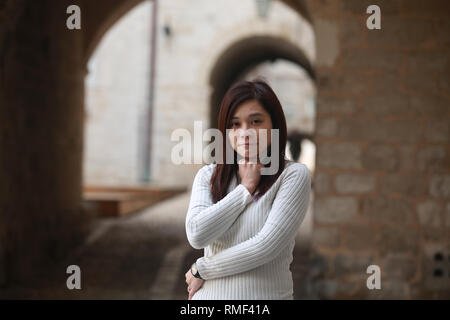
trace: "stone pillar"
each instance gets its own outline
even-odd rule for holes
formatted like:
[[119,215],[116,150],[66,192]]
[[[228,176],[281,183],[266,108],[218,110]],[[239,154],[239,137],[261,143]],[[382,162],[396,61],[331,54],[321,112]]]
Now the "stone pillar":
[[49,1],[6,1],[0,9],[7,25],[2,30],[0,46],[0,68],[1,72],[0,95],[0,232],[4,266],[3,270],[8,283],[25,282],[37,272],[45,272],[45,266],[52,264],[82,239],[88,220],[81,207],[82,183],[82,163],[84,102],[84,69],[82,65],[83,31],[66,29],[66,8],[77,1]]

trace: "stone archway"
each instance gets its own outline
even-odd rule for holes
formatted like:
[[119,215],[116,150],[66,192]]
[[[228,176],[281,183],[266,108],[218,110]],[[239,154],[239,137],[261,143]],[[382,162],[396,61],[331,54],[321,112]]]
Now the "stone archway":
[[[88,31],[84,39],[84,47],[83,45],[84,56],[83,61],[86,63],[100,41],[109,28],[124,15],[134,7],[145,0],[100,0],[98,1],[86,3],[87,10],[83,11],[87,13],[83,16],[83,23]],[[280,0],[310,23],[313,21],[309,10],[304,0]]]
[[212,127],[217,127],[216,123],[221,99],[232,82],[236,80],[239,75],[259,64],[266,61],[273,61],[277,59],[282,59],[287,60],[299,65],[306,71],[313,81],[315,81],[315,72],[309,60],[302,50],[287,40],[273,36],[254,36],[240,40],[233,44],[220,56],[212,69],[209,82],[211,87],[210,106],[211,106],[210,121]]

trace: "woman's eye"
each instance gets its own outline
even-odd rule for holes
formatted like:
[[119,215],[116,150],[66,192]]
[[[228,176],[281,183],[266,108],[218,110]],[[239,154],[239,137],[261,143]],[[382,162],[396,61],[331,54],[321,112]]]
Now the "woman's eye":
[[[253,120],[252,123],[260,123],[263,121],[259,120]],[[239,123],[235,122],[236,123],[232,123],[232,127],[239,126]]]

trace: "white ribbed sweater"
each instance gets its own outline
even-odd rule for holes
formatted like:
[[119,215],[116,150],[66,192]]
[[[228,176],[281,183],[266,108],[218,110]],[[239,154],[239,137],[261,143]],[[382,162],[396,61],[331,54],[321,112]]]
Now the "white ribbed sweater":
[[196,249],[204,248],[204,256],[196,260],[199,273],[205,280],[202,288],[195,293],[192,299],[196,300],[217,299],[229,300],[238,299],[293,299],[293,283],[290,268],[296,233],[307,211],[310,196],[311,182],[309,169],[304,164],[287,160],[284,170],[268,191],[256,202],[243,184],[238,185],[235,176],[231,182],[226,196],[213,205],[209,181],[216,164],[205,165],[197,172],[193,184],[191,197],[185,223],[188,242]]

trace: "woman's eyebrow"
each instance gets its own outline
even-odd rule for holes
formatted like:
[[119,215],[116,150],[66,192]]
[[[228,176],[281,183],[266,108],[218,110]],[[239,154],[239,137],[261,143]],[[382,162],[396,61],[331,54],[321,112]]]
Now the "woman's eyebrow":
[[[249,117],[260,116],[265,116],[261,113],[253,113],[249,115]],[[239,117],[233,116],[232,119],[233,120],[235,119],[239,119]]]

